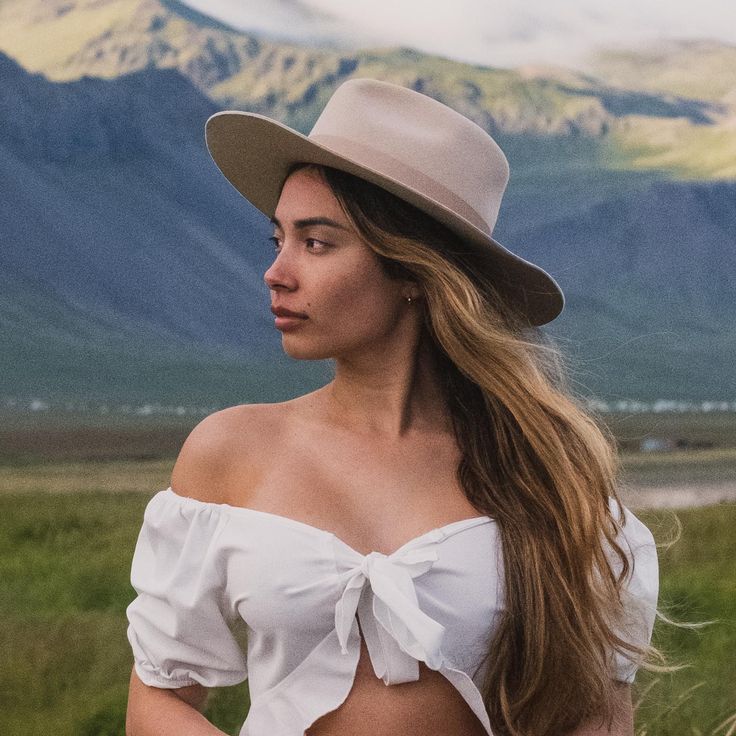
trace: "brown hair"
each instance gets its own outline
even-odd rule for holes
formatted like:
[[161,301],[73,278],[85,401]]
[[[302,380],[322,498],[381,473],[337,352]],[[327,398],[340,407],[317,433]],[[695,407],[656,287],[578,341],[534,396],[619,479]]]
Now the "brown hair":
[[[664,657],[652,646],[639,647],[617,636],[615,625],[623,620],[622,585],[631,568],[627,556],[615,540],[625,517],[614,518],[608,498],[617,499],[618,464],[615,441],[610,431],[568,391],[564,356],[538,328],[531,327],[500,298],[490,277],[480,277],[472,252],[457,235],[421,211],[379,187],[337,169],[298,163],[291,171],[306,167],[319,171],[363,239],[379,257],[388,276],[415,280],[424,291],[424,330],[437,361],[462,458],[456,473],[473,507],[497,520],[503,544],[505,608],[486,654],[489,669],[481,690],[494,732],[502,736],[557,736],[572,730],[591,717],[611,721],[614,690],[610,654],[616,650],[646,666]],[[614,575],[603,547],[603,537],[622,564],[619,576]]]

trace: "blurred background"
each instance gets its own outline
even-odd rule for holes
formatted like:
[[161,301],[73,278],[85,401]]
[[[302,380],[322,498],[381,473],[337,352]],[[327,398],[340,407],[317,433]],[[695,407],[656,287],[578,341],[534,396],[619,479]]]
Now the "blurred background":
[[[207,414],[232,404],[286,400],[330,381],[329,362],[292,360],[283,353],[262,276],[271,259],[270,224],[220,174],[204,146],[204,123],[218,109],[257,111],[307,133],[336,87],[351,77],[371,77],[411,87],[458,110],[494,136],[508,156],[512,173],[494,236],[553,275],[566,294],[566,310],[544,330],[564,348],[570,363],[572,389],[617,436],[623,464],[622,495],[654,532],[662,546],[662,606],[676,620],[719,620],[698,632],[657,624],[654,641],[691,668],[671,675],[640,674],[637,680],[637,735],[736,734],[736,573],[736,240],[736,6],[728,0],[703,0],[697,5],[656,0],[447,1],[229,0],[0,0],[0,578],[0,645],[8,660],[0,679],[0,732],[12,734],[122,734],[130,662],[123,609],[132,598],[128,569],[145,502],[166,485],[178,450],[191,428]],[[236,734],[248,708],[246,684],[214,693],[207,713],[226,732]]]

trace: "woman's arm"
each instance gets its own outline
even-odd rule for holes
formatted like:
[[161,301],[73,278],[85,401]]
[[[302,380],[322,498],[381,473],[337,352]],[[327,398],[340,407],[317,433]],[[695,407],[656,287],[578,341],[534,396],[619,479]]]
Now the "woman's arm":
[[615,681],[615,693],[613,705],[613,718],[610,730],[606,724],[593,720],[586,722],[567,736],[634,736],[633,710],[631,688],[628,683]]
[[173,689],[151,687],[143,683],[133,668],[130,681],[126,720],[126,736],[209,736],[226,736],[223,731],[219,730],[204,717],[200,711],[207,699],[207,688],[200,685],[195,685]]

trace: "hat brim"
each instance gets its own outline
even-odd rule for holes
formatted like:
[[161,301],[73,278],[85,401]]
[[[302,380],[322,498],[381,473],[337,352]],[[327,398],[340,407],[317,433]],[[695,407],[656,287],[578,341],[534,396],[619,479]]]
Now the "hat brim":
[[403,183],[336,153],[283,124],[259,114],[240,111],[222,111],[210,116],[205,125],[206,145],[216,165],[236,190],[269,218],[273,217],[288,170],[294,163],[301,162],[320,164],[336,168],[376,184],[425,212],[460,236],[494,272],[493,280],[502,296],[527,318],[531,326],[538,326],[554,320],[564,308],[564,296],[560,287],[546,271],[506,249],[491,236],[457,213]]

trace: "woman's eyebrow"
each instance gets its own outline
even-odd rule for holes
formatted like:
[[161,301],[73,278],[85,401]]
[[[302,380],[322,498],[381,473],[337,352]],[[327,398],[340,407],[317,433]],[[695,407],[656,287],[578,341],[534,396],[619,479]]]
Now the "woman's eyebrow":
[[[330,227],[341,230],[348,231],[348,228],[338,222],[326,217],[321,217],[313,217],[295,220],[293,224],[295,229],[300,230],[310,226],[321,225]],[[280,221],[275,216],[269,219],[277,228],[282,228]]]

